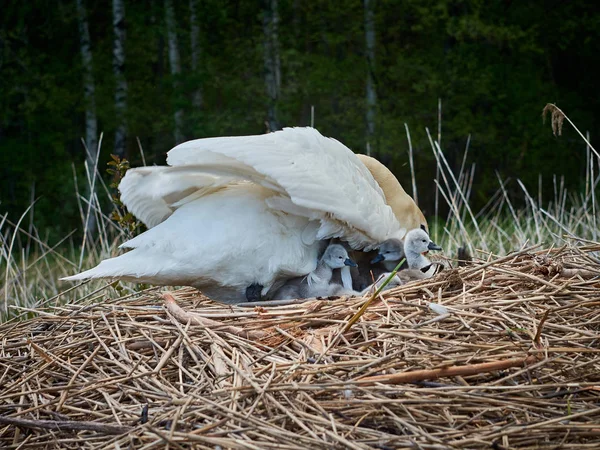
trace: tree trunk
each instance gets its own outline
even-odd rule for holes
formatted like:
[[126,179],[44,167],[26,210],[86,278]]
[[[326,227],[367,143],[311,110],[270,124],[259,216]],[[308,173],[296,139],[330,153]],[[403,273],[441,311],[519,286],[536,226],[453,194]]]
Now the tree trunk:
[[[191,32],[190,36],[191,44],[191,58],[192,70],[195,77],[197,74],[200,53],[201,51],[199,42],[200,30],[197,19],[196,0],[189,0]],[[193,92],[192,103],[195,110],[201,109],[202,105],[202,92],[199,84]]]
[[[181,71],[180,57],[178,47],[175,14],[172,0],[165,0],[165,10],[167,30],[168,49],[170,69],[173,80],[174,78],[175,99],[179,98],[179,86],[180,88],[179,78]],[[176,144],[183,142],[183,111],[178,104],[174,115],[175,129],[174,135]]]
[[377,96],[376,94],[374,74],[375,66],[375,39],[374,6],[375,0],[364,0],[365,22],[366,55],[367,65],[366,94],[366,123],[367,127],[366,146],[370,154],[372,149],[375,155],[376,153],[375,128]]
[[[80,42],[80,49],[83,65],[83,75],[84,99],[86,107],[85,114],[85,142],[87,150],[86,159],[91,179],[94,180],[98,151],[96,105],[95,104],[95,88],[93,74],[93,66],[91,46],[86,9],[84,4],[84,0],[76,0],[78,23]],[[88,207],[88,213],[86,216],[86,231],[91,235],[95,230],[96,226],[94,213],[90,212]],[[94,188],[93,181],[89,185],[89,202],[93,202]]]
[[121,158],[125,156],[126,144],[126,135],[127,131],[125,115],[127,94],[127,85],[124,72],[125,58],[125,13],[123,0],[113,0],[113,28],[114,32],[113,51],[113,71],[115,78],[115,112],[117,123],[115,134],[114,153]]
[[264,59],[265,81],[268,100],[268,113],[267,124],[269,132],[278,130],[280,127],[277,116],[277,104],[280,96],[281,78],[281,68],[279,52],[278,29],[279,16],[278,15],[278,0],[267,0],[265,6],[263,19],[264,41]]

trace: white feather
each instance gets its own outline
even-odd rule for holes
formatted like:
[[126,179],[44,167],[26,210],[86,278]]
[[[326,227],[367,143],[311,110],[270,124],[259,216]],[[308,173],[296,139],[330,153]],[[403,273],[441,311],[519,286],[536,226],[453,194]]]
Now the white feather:
[[120,246],[131,249],[128,253],[103,261],[95,268],[65,279],[70,280],[107,277],[165,285],[192,285],[201,289],[208,295],[226,301],[245,301],[245,288],[255,282],[269,288],[279,277],[290,277],[301,276],[315,270],[318,257],[318,246],[303,244],[301,231],[310,222],[302,217],[281,214],[268,208],[264,200],[272,192],[260,186],[238,184],[229,186],[201,199],[184,205],[175,211],[168,219]]
[[123,255],[103,261],[97,267],[66,279],[70,280],[105,277],[168,285],[191,285],[200,288],[208,295],[224,301],[244,301],[246,288],[253,283],[264,285],[263,294],[283,279],[308,274],[315,269],[321,240],[337,237],[360,249],[371,249],[389,237],[404,233],[377,182],[353,152],[337,141],[327,138],[310,128],[295,128],[258,136],[209,138],[187,142],[176,147],[167,154],[170,167],[146,167],[129,170],[120,185],[121,199],[130,211],[151,229],[120,246],[131,250]]
[[449,310],[445,307],[442,305],[435,303],[430,303],[429,302],[428,307],[437,314],[440,315],[448,314]]
[[[288,128],[278,132],[254,136],[209,138],[189,141],[179,145],[169,152],[167,162],[173,166],[194,166],[211,164],[211,168],[220,167],[229,177],[238,174],[269,188],[283,191],[290,202],[307,210],[307,218],[320,220],[322,224],[318,239],[339,237],[350,243],[353,248],[371,248],[400,231],[400,226],[381,189],[369,171],[352,151],[336,140],[324,137],[314,128]],[[244,164],[247,168],[241,172],[239,164]],[[237,165],[232,165],[231,160],[235,160]],[[215,161],[210,160],[217,154]]]

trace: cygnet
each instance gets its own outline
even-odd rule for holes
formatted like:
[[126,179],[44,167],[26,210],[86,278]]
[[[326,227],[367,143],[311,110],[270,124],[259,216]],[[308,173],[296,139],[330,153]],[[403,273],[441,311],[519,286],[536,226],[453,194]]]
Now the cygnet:
[[431,250],[442,250],[441,247],[434,243],[423,229],[413,229],[407,233],[403,243],[396,239],[389,239],[383,242],[379,248],[379,253],[371,262],[371,264],[382,262],[389,271],[393,270],[397,264],[402,258],[406,258],[408,269],[420,269],[432,265],[425,255]]
[[431,250],[442,250],[441,247],[434,243],[423,229],[415,229],[408,232],[404,239],[404,243],[396,239],[390,239],[383,242],[379,249],[379,253],[370,263],[375,264],[382,262],[388,270],[388,274],[382,274],[379,279],[381,283],[395,267],[402,258],[406,258],[407,268],[398,272],[395,279],[387,285],[391,287],[404,284],[410,281],[429,278],[435,274],[435,267],[425,255]]
[[329,245],[320,259],[315,270],[303,277],[293,278],[289,280],[273,294],[273,299],[288,299],[318,297],[324,297],[337,294],[343,291],[343,286],[332,281],[334,270],[344,268],[345,266],[356,267],[356,263],[350,259],[347,251],[342,245],[336,244]]

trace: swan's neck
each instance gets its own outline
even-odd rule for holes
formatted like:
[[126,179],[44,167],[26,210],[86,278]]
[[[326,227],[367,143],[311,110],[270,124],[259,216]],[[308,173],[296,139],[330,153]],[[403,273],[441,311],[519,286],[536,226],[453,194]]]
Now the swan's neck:
[[385,266],[386,271],[391,272],[394,270],[400,261],[385,261],[384,259],[383,264],[384,268]]
[[352,283],[352,275],[351,270],[349,266],[344,266],[344,267],[340,269],[342,282],[343,287],[347,290],[351,291],[353,290]]
[[317,267],[313,273],[315,278],[322,282],[328,283],[332,280],[333,270],[328,265],[321,261],[317,266]]
[[387,202],[398,219],[402,228],[404,228],[408,231],[419,227],[423,224],[427,223],[421,211],[410,196],[404,190],[396,178],[389,171],[389,177],[384,178],[384,181],[378,181],[385,195]]
[[411,251],[406,252],[406,258],[409,269],[420,269],[429,265],[430,265],[430,262],[424,255]]
[[383,191],[387,203],[391,208],[399,223],[401,228],[405,228],[408,231],[419,227],[423,224],[427,228],[427,223],[423,214],[411,197],[406,193],[397,179],[388,168],[375,159],[364,155],[357,155],[370,172]]

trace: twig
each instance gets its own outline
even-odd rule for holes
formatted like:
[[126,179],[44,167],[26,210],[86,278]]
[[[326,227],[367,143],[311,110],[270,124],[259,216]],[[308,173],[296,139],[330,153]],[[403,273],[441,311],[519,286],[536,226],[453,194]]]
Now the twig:
[[368,307],[394,277],[397,273],[400,268],[405,261],[404,257],[398,264],[388,277],[376,291],[372,295],[350,319],[345,325],[339,333],[335,336],[327,347],[317,358],[317,362],[320,362],[321,360],[334,345],[336,345],[339,339],[343,334],[349,330],[352,325],[358,321],[358,320],[364,313]]
[[373,384],[377,383],[384,384],[392,384],[411,383],[426,380],[432,380],[443,377],[465,376],[507,369],[514,367],[526,366],[535,362],[538,360],[536,356],[529,356],[525,358],[518,358],[464,366],[453,366],[437,369],[412,371],[400,373],[359,378],[356,382],[362,384]]
[[247,330],[234,326],[229,325],[210,319],[202,317],[197,314],[185,311],[177,304],[175,299],[172,294],[165,292],[161,294],[165,301],[165,305],[167,309],[177,320],[183,324],[187,324],[188,322],[210,328],[217,332],[223,332],[228,333],[248,339],[252,339],[256,340],[265,338],[268,334],[261,331]]
[[25,428],[38,428],[62,431],[62,430],[93,431],[104,434],[117,435],[128,433],[134,428],[126,426],[107,424],[85,421],[64,421],[42,420],[32,420],[12,418],[13,417],[0,416],[0,423],[17,426]]

